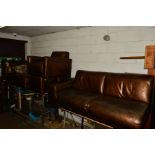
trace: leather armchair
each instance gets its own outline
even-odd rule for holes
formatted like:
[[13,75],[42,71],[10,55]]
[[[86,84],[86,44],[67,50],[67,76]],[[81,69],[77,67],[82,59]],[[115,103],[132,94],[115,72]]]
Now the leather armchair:
[[48,86],[53,83],[56,83],[66,81],[71,78],[71,69],[72,61],[73,60],[69,59],[69,52],[62,51],[58,52],[59,51],[53,51],[51,57],[44,56],[46,57],[33,56],[29,56],[27,57],[28,65],[28,77],[29,81],[28,86],[29,89],[39,93],[43,94],[48,92]]

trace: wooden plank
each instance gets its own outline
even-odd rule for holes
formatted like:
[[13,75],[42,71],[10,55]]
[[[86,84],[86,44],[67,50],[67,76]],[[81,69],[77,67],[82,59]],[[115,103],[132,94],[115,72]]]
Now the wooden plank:
[[120,57],[120,59],[145,59],[145,56],[129,56],[127,57]]

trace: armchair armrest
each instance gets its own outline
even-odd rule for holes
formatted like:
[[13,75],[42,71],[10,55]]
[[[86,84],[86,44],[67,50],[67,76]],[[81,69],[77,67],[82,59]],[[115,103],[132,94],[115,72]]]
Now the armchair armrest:
[[50,85],[49,94],[51,96],[55,99],[57,99],[58,95],[59,92],[67,88],[71,87],[73,83],[73,79],[71,79],[65,82],[54,84]]

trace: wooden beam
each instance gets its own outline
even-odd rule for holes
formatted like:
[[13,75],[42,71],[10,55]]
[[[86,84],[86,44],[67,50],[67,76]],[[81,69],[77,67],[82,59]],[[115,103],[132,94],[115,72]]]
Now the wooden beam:
[[145,56],[129,56],[127,57],[120,57],[120,59],[145,59]]

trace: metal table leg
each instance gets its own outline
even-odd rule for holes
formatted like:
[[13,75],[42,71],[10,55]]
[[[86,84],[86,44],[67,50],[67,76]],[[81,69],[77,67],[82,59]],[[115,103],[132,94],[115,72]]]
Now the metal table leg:
[[84,124],[84,118],[82,116],[81,121],[81,129],[85,128],[84,127],[83,122]]
[[63,124],[63,128],[65,128],[66,120],[66,111],[64,109],[64,113]]

